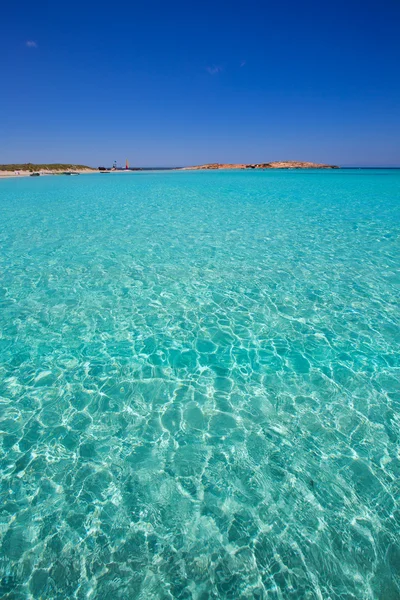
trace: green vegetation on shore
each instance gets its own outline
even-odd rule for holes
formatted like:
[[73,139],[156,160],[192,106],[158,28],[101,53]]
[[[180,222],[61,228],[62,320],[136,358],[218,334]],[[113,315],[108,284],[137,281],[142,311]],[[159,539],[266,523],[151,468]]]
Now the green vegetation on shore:
[[93,168],[84,165],[68,164],[38,164],[27,163],[23,164],[6,164],[0,165],[0,171],[28,171],[33,172],[41,170],[57,171],[68,170],[92,169]]

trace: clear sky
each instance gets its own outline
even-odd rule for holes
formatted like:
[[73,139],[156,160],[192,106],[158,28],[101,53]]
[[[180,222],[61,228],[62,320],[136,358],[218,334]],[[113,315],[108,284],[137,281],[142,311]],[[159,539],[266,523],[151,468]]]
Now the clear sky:
[[293,159],[349,165],[400,165],[400,0],[275,1],[231,2],[210,1],[116,2],[72,0],[66,3],[21,0],[3,5],[0,14],[0,162],[76,162],[97,166],[117,161],[122,166],[128,157],[132,166],[167,166],[197,164],[205,162],[245,162]]

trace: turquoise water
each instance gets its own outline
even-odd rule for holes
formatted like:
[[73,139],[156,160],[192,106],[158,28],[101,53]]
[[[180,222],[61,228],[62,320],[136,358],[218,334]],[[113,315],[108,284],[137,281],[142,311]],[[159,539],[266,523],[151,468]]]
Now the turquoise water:
[[174,172],[35,178],[0,181],[0,405],[1,413],[0,594],[1,598],[176,599],[400,599],[400,310],[400,171],[348,171],[324,172]]

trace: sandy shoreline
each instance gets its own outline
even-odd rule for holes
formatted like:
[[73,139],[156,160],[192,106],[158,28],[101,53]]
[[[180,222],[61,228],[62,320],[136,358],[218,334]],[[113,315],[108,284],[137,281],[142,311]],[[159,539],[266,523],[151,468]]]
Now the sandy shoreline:
[[[0,178],[14,178],[29,177],[34,172],[28,171],[21,171],[14,172],[16,171],[0,171]],[[58,175],[69,172],[71,171],[65,170],[40,170],[35,172],[40,174],[40,176],[45,176]],[[100,172],[95,169],[75,169],[70,172],[84,174],[95,173]]]

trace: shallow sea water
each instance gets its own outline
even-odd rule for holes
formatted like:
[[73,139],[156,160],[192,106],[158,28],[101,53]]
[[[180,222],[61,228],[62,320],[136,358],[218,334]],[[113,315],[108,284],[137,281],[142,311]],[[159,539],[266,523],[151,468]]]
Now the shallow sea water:
[[400,171],[345,171],[323,172],[172,172],[37,178],[0,181],[0,416],[1,420],[0,597],[15,600],[28,598],[147,599],[365,599],[396,600],[400,599],[400,308]]

